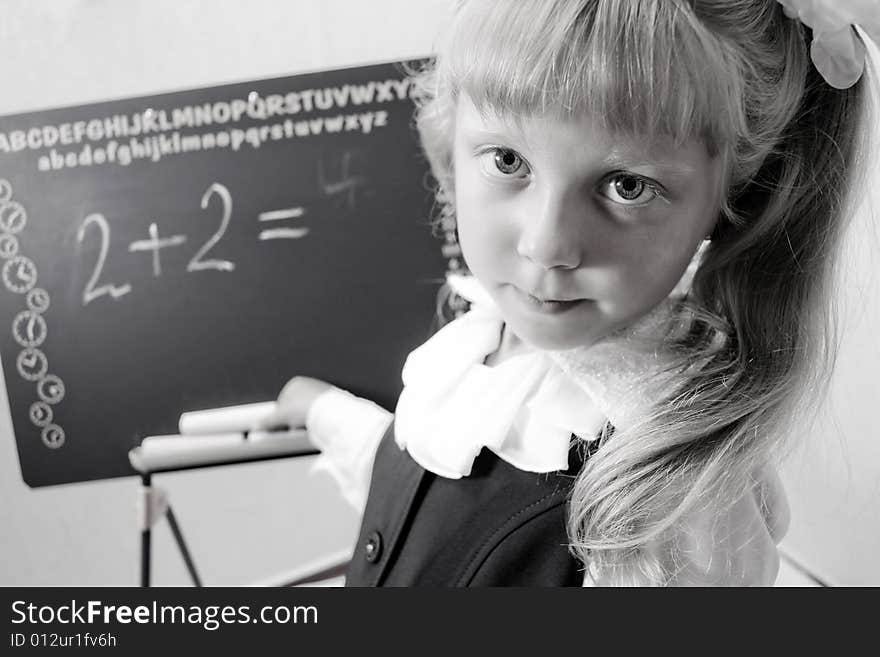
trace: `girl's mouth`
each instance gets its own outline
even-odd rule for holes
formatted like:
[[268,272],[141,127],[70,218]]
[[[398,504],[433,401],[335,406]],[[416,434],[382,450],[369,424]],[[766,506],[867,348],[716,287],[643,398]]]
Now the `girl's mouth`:
[[589,300],[585,299],[562,300],[548,299],[544,299],[525,292],[515,287],[516,292],[520,299],[530,308],[539,312],[547,314],[560,314],[566,312],[583,304]]

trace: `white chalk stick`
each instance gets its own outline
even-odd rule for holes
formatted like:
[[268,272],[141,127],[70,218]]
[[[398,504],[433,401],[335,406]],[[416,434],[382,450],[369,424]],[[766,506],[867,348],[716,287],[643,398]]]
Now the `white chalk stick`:
[[276,402],[261,402],[206,410],[186,412],[181,415],[179,421],[179,430],[181,434],[212,434],[251,430],[258,421],[271,414],[276,408]]
[[150,472],[178,468],[188,468],[217,463],[244,462],[265,457],[308,453],[314,449],[305,430],[273,432],[253,432],[256,439],[246,438],[240,433],[152,436],[143,439],[140,446],[129,451],[129,461],[138,472]]

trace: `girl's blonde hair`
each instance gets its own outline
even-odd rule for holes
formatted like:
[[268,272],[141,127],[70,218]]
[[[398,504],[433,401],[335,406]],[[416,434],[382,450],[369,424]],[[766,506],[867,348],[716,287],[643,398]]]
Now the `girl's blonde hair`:
[[[810,29],[785,16],[778,2],[766,0],[469,0],[459,3],[454,22],[434,61],[416,76],[418,129],[436,181],[441,220],[455,219],[452,144],[457,98],[464,93],[478,106],[512,119],[533,114],[566,117],[587,113],[607,129],[650,139],[656,135],[670,136],[680,143],[697,138],[724,164],[725,178],[717,225],[688,297],[677,306],[678,330],[668,340],[677,382],[634,427],[607,433],[576,479],[570,504],[569,529],[573,550],[604,582],[623,584],[632,576],[662,584],[676,576],[675,538],[686,512],[718,509],[745,494],[760,467],[781,456],[786,426],[807,402],[817,400],[833,360],[832,275],[863,156],[867,153],[868,73],[852,88],[838,91],[825,83],[809,61]],[[647,550],[658,542],[671,550]]]

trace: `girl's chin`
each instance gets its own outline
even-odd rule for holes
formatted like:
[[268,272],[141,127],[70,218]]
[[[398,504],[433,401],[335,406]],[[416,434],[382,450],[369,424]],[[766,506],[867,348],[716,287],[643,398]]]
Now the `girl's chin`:
[[586,327],[579,331],[576,326],[568,327],[535,326],[531,323],[527,323],[518,318],[511,318],[506,321],[507,326],[506,330],[511,330],[518,340],[535,349],[555,351],[560,351],[591,346],[600,340],[605,334],[596,334],[595,329],[591,330]]

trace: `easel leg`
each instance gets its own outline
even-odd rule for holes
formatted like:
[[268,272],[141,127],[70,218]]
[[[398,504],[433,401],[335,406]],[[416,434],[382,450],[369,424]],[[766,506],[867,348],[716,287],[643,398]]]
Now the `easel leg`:
[[151,556],[150,552],[151,546],[151,531],[149,528],[141,531],[141,587],[150,587],[150,562]]
[[178,523],[165,494],[162,489],[151,487],[151,474],[142,474],[141,501],[141,587],[150,587],[151,549],[151,534],[152,526],[162,518],[166,517],[175,540],[179,548],[192,581],[196,587],[201,587],[202,583],[196,569],[194,562],[185,542]]
[[187,568],[194,584],[197,587],[201,587],[202,585],[194,564],[170,505],[168,505],[166,511],[166,515],[169,525],[183,557]]
[[142,502],[145,506],[143,513],[144,515],[141,525],[141,587],[150,587],[151,542],[151,528],[152,524],[149,520],[149,506],[148,502],[151,488],[151,478],[149,474],[144,474],[142,477]]

